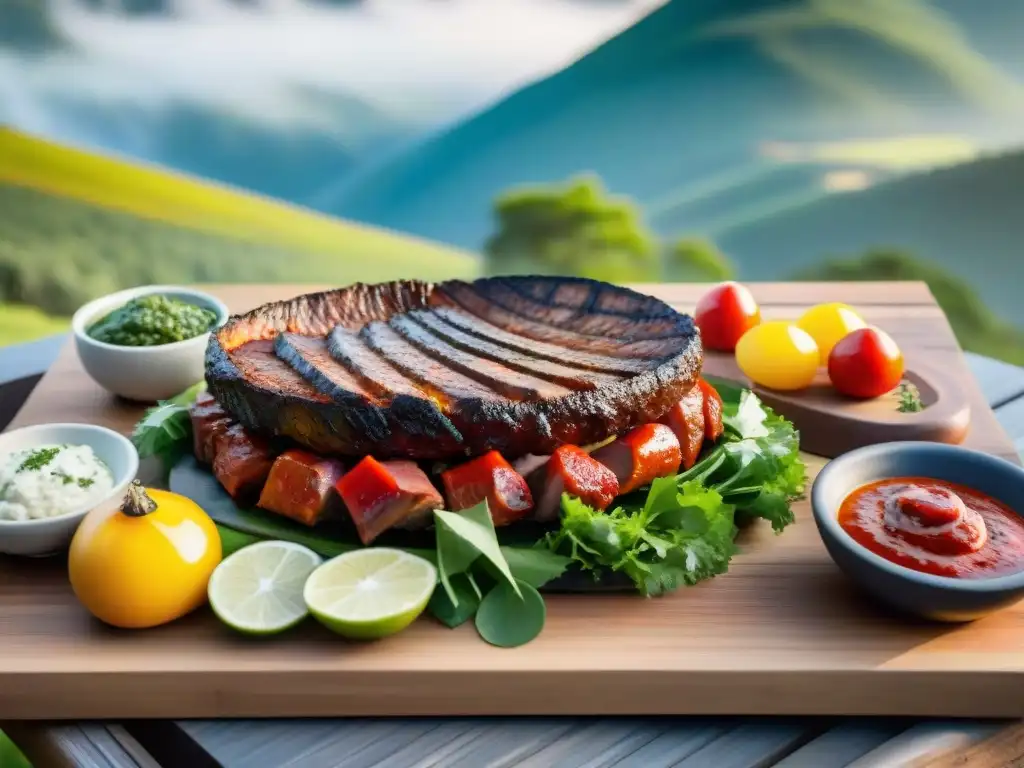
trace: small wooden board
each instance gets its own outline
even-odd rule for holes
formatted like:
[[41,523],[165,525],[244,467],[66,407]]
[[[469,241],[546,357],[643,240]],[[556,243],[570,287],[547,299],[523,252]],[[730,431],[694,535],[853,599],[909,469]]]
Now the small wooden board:
[[[170,626],[142,632],[113,631],[90,619],[71,594],[61,562],[0,559],[0,719],[72,719],[432,715],[732,714],[967,716],[974,717],[1024,716],[1024,604],[966,626],[929,625],[889,614],[855,592],[826,555],[805,502],[797,507],[798,523],[776,538],[763,524],[741,536],[741,553],[726,576],[662,599],[647,600],[631,595],[548,596],[549,618],[541,638],[522,648],[505,650],[485,645],[469,625],[453,631],[425,619],[385,643],[351,646],[312,624],[275,639],[254,640],[231,635],[205,609]],[[766,318],[794,318],[808,301],[847,301],[898,340],[912,366],[916,358],[945,370],[969,395],[972,419],[964,444],[1016,461],[1016,453],[970,375],[946,320],[923,284],[764,284],[751,286]],[[87,379],[69,347],[38,387],[13,426],[56,421],[98,422],[128,432],[141,410],[112,400]],[[318,288],[314,286],[235,286],[214,289],[235,311]],[[661,285],[638,287],[691,312],[706,285]]]

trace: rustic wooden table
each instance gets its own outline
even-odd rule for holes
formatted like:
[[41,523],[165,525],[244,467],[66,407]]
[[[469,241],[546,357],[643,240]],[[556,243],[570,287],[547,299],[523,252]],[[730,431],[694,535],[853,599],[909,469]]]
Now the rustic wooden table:
[[[387,720],[217,721],[127,721],[121,724],[9,722],[0,725],[39,768],[50,766],[216,766],[254,768],[325,766],[467,766],[567,766],[684,766],[734,768],[774,765],[789,768],[829,768],[833,766],[984,766],[1017,765],[1024,759],[1024,724],[1002,721],[915,721],[903,719],[710,718],[627,718],[431,719]],[[1024,452],[1024,370],[980,357],[968,356],[970,366],[1002,424]],[[64,342],[61,338],[0,352],[0,429],[5,424]]]

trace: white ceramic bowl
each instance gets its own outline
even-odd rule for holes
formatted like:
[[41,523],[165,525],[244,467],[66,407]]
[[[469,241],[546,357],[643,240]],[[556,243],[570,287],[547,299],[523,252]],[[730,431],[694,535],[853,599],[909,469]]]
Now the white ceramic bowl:
[[181,286],[153,285],[121,291],[99,298],[81,307],[73,316],[72,327],[77,353],[88,375],[107,391],[131,400],[146,402],[168,399],[184,391],[204,378],[204,360],[210,332],[187,340],[163,345],[145,347],[121,346],[98,341],[87,335],[90,326],[110,312],[141,296],[160,294],[209,309],[217,315],[217,328],[226,321],[230,313],[224,303],[207,293]]
[[107,497],[89,506],[55,517],[22,521],[0,520],[0,553],[12,555],[41,556],[60,553],[67,548],[82,519],[92,508],[111,508],[120,505],[129,484],[136,477],[139,467],[139,455],[130,440],[118,433],[103,427],[87,424],[59,423],[27,427],[0,434],[0,458],[16,450],[51,444],[88,445],[112,472],[114,487]]

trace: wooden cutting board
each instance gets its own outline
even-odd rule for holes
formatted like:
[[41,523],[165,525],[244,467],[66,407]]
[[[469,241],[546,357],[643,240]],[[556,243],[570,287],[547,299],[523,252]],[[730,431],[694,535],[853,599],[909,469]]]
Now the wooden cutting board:
[[[776,537],[762,524],[740,536],[741,549],[728,574],[662,599],[646,600],[633,595],[548,596],[549,619],[542,635],[526,647],[504,650],[485,645],[470,625],[452,631],[425,619],[391,640],[369,645],[350,645],[312,624],[272,640],[251,640],[230,634],[205,609],[170,626],[142,632],[113,631],[92,620],[75,602],[60,561],[0,559],[0,719],[72,719],[432,715],[680,714],[1024,716],[1024,604],[967,626],[932,625],[894,616],[861,597],[838,572],[823,548],[805,502],[797,506],[798,523]],[[963,444],[1016,461],[1016,453],[970,375],[946,320],[923,284],[753,284],[765,318],[794,318],[812,300],[848,302],[895,337],[909,359],[938,367],[961,387],[970,401],[971,422]],[[98,422],[128,432],[141,411],[109,398],[85,377],[70,346],[41,382],[12,426],[61,421]],[[315,286],[236,286],[213,288],[235,311],[319,288]],[[706,285],[638,286],[690,312]]]

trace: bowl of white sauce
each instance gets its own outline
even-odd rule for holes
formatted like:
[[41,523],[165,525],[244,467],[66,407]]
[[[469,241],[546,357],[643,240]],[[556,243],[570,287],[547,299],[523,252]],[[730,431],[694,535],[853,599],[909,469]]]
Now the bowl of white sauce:
[[112,508],[120,504],[128,486],[139,471],[139,456],[131,442],[124,436],[107,428],[86,424],[62,423],[27,427],[0,434],[0,553],[9,555],[40,556],[57,554],[66,550],[82,518],[90,511],[99,507]]

